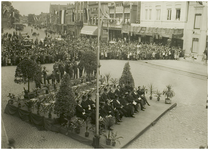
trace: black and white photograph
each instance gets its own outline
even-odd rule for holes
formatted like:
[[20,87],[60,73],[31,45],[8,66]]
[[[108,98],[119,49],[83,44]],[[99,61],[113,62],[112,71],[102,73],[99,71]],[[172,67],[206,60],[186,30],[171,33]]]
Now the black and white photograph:
[[208,1],[170,1],[165,1],[1,1],[1,149],[7,149],[148,149],[208,149]]

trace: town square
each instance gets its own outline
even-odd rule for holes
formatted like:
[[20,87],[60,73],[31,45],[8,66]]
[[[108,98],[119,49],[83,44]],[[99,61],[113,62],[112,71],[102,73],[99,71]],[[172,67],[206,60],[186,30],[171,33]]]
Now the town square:
[[34,149],[62,149],[66,148],[73,149],[86,149],[101,148],[110,149],[114,148],[139,149],[195,149],[208,147],[208,113],[207,109],[208,75],[207,57],[208,45],[207,19],[208,3],[204,1],[158,1],[154,2],[138,1],[131,2],[127,1],[68,1],[36,2],[2,1],[2,9],[1,78],[2,89],[1,94],[2,148]]

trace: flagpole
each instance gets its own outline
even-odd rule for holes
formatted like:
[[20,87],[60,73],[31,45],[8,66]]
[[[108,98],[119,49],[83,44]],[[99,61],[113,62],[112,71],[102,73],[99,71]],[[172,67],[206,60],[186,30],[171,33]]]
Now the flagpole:
[[101,4],[99,0],[98,18],[98,43],[97,58],[97,78],[96,76],[97,81],[96,84],[97,82],[96,91],[96,132],[95,136],[93,140],[93,145],[95,148],[99,148],[99,141],[100,137],[99,132],[99,82],[100,66],[99,58],[100,50],[100,32],[101,28],[100,23],[100,12]]

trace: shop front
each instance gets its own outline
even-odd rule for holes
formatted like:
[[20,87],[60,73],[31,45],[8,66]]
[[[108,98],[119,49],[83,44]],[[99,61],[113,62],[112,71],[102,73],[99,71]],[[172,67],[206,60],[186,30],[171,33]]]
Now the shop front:
[[119,28],[109,28],[109,41],[118,41],[118,40],[123,38],[123,35],[121,33],[121,29]]

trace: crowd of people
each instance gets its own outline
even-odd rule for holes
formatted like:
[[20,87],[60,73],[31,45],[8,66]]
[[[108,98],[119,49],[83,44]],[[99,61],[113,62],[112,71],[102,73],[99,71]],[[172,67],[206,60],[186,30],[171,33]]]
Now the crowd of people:
[[110,44],[102,43],[101,48],[101,59],[115,59],[134,60],[141,60],[160,59],[175,59],[177,60],[178,58],[183,56],[183,50],[179,47],[171,47],[167,45],[158,44],[152,43],[148,44],[148,43],[137,42],[137,41],[127,43],[125,40],[119,39],[118,42],[114,42],[114,41],[111,43]]
[[[13,32],[13,34],[5,33],[2,36],[2,56],[1,54],[2,62],[2,66],[16,65],[25,57],[30,58],[38,62],[38,61],[42,64],[49,63],[53,63],[59,60],[64,61],[68,58],[73,59],[78,59],[80,51],[85,51],[89,50],[96,51],[98,47],[97,44],[97,38],[78,37],[76,38],[72,36],[68,36],[63,40],[59,40],[50,36],[50,33],[47,34],[44,40],[40,40],[36,39],[32,42],[28,40],[29,36],[26,37],[26,39],[20,34]],[[118,59],[129,60],[152,59],[177,59],[183,55],[183,50],[179,47],[171,47],[160,44],[152,44],[142,43],[135,41],[126,42],[124,39],[120,39],[116,42],[108,43],[105,41],[101,41],[100,52],[100,59]]]
[[[134,114],[138,112],[139,112],[140,108],[143,112],[145,109],[145,105],[151,106],[150,105],[146,98],[144,89],[139,87],[134,89],[127,86],[120,87],[120,85],[118,85],[116,89],[112,88],[113,87],[106,88],[105,87],[103,92],[100,96],[99,115],[100,121],[107,117],[114,117],[115,119],[115,123],[117,124],[122,121],[123,116],[124,117],[135,117]],[[84,96],[79,100],[77,101],[76,112],[76,116],[81,118],[85,121],[88,117],[91,118],[91,124],[95,124],[96,113],[95,106],[95,101],[92,100],[92,98],[91,94],[86,95],[88,96]]]

